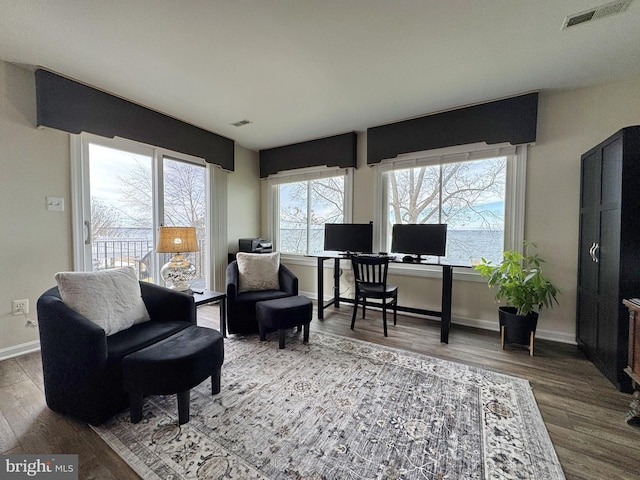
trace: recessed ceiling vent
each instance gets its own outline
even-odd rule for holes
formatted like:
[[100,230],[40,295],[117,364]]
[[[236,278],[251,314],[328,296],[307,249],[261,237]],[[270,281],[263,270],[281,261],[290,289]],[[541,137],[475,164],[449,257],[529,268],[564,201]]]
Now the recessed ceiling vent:
[[632,0],[618,0],[613,2],[599,6],[589,10],[568,16],[565,18],[562,29],[564,29],[595,20],[620,13],[627,9]]
[[236,127],[241,127],[248,124],[253,123],[250,121],[245,119],[231,124],[232,125]]

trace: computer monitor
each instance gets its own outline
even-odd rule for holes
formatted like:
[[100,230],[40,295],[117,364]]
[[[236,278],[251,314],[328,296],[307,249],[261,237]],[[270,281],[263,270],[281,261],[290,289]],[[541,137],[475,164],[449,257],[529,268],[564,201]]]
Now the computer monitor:
[[372,253],[373,226],[372,223],[360,224],[332,223],[334,224],[325,224],[324,239],[324,251],[331,251],[361,253]]
[[392,241],[391,252],[398,253],[417,255],[419,260],[421,255],[441,256],[445,256],[446,244],[447,224],[394,224],[392,232]]

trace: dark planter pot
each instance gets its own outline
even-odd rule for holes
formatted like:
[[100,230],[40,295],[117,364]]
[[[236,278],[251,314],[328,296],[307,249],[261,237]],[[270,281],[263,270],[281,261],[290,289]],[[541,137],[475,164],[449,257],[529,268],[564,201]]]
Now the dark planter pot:
[[537,326],[538,316],[538,312],[532,312],[527,315],[516,315],[516,307],[509,307],[503,306],[498,308],[499,314],[499,320],[501,329],[502,349],[507,344],[516,344],[528,346],[531,355],[533,355],[533,342]]

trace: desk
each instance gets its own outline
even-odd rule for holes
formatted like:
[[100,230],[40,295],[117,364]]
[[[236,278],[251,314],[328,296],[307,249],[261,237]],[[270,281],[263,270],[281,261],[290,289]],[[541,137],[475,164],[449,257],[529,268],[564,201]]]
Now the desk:
[[222,334],[226,339],[226,294],[224,293],[207,290],[192,291],[196,307],[202,305],[216,302],[220,302],[219,316],[220,314],[220,329]]
[[[339,309],[341,301],[353,303],[353,299],[345,298],[339,296],[340,260],[349,260],[348,256],[335,253],[327,253],[319,255],[313,255],[317,260],[318,304],[318,319],[323,319],[325,309],[332,305]],[[452,286],[453,267],[471,268],[471,265],[457,264],[448,264],[431,262],[409,263],[409,265],[430,266],[438,266],[442,268],[442,288],[441,311],[434,311],[408,307],[398,306],[398,310],[412,313],[416,313],[429,316],[441,317],[441,343],[448,343],[451,320]],[[333,297],[329,302],[324,303],[324,262],[327,260],[333,260],[334,264],[334,276]],[[392,263],[403,264],[403,262],[392,260]]]

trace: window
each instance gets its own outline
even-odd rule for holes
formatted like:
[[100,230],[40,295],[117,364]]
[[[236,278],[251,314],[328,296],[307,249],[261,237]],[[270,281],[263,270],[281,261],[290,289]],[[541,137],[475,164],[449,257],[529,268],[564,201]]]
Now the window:
[[155,253],[156,235],[158,225],[196,227],[200,251],[187,254],[197,270],[196,277],[191,283],[195,286],[205,287],[209,269],[207,265],[207,168],[202,160],[121,139],[107,139],[82,133],[76,140],[74,151],[79,150],[79,155],[74,155],[74,237],[76,269],[86,271],[107,269],[128,265],[135,267],[140,280],[161,283],[159,269],[168,259],[168,255]]
[[483,257],[489,260],[500,261],[504,248],[519,248],[522,240],[523,221],[525,147],[472,145],[402,156],[382,163],[378,168],[380,225],[379,238],[384,251],[390,251],[392,225],[398,223],[446,223],[448,227],[446,261],[471,264]]
[[351,218],[350,205],[352,177],[352,169],[324,169],[309,169],[302,172],[279,174],[269,177],[270,213],[271,233],[275,248],[283,254],[315,254],[323,251],[324,237],[324,224],[349,222]]

